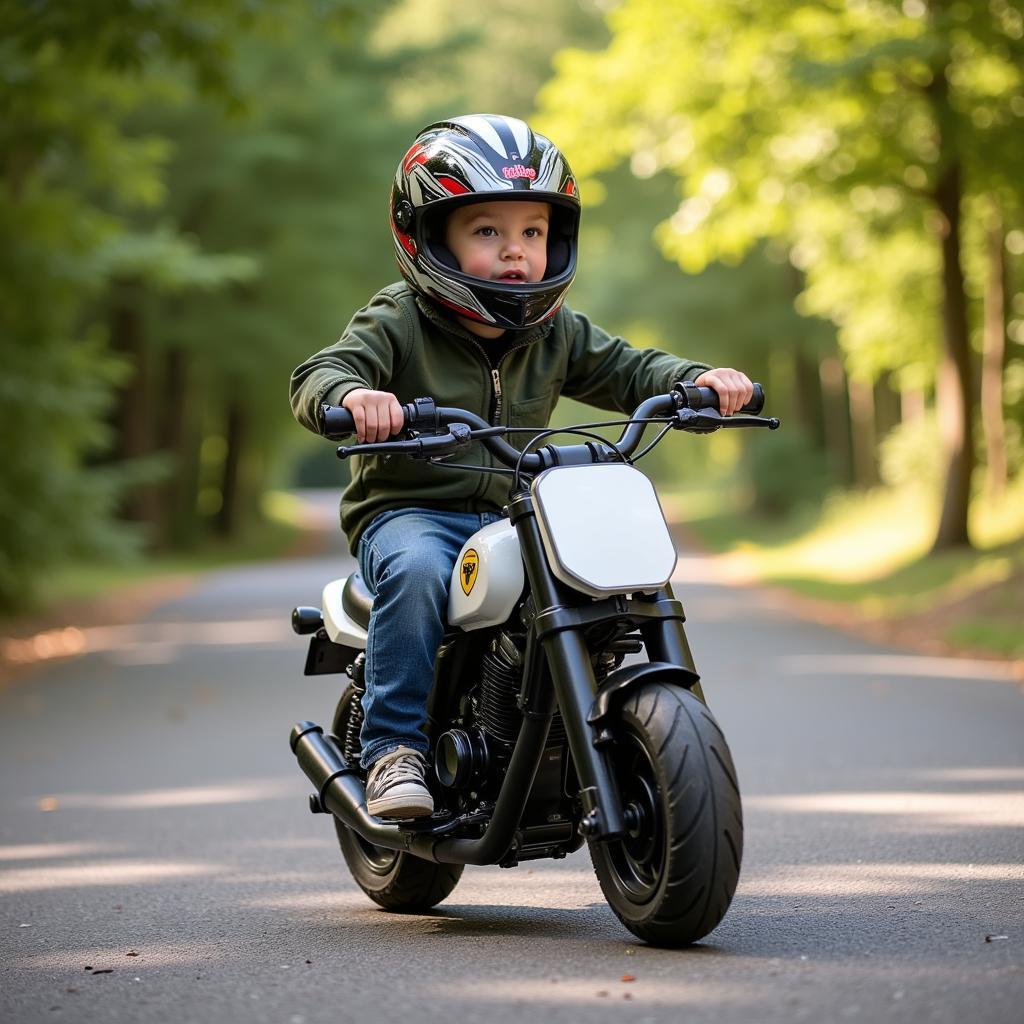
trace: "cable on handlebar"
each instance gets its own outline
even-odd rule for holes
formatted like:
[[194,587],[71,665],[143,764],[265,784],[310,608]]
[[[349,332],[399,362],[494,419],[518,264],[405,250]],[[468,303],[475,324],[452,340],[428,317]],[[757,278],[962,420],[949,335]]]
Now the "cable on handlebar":
[[[564,428],[551,428],[543,431],[535,436],[521,451],[515,465],[513,487],[517,489],[522,486],[520,479],[523,460],[529,452],[530,447],[547,438],[561,433],[574,434],[596,440],[610,447],[624,464],[630,464],[630,460],[624,455],[617,443],[609,440],[594,432],[578,427],[568,427]],[[511,428],[511,432],[522,432],[525,428]]]
[[667,433],[673,429],[674,423],[670,422],[664,426],[662,430],[656,435],[654,439],[637,454],[631,457],[631,462],[634,464],[647,454],[664,438]]

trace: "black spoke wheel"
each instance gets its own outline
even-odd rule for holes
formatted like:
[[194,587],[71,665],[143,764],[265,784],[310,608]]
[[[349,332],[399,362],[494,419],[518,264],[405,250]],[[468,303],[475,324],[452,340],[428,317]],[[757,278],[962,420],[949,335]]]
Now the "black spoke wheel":
[[699,941],[720,923],[730,905],[739,877],[743,835],[741,802],[731,757],[724,736],[707,707],[687,689],[652,682],[627,697],[616,722],[611,757],[626,816],[627,834],[619,840],[590,843],[591,857],[603,892],[615,914],[633,934],[654,945],[676,947]]
[[[355,881],[369,898],[386,910],[411,912],[429,909],[447,897],[453,891],[463,872],[464,865],[436,864],[408,853],[383,848],[369,842],[335,818],[334,823],[343,857]],[[332,731],[335,736],[344,736],[356,695],[354,688],[349,686],[340,699],[335,713]]]

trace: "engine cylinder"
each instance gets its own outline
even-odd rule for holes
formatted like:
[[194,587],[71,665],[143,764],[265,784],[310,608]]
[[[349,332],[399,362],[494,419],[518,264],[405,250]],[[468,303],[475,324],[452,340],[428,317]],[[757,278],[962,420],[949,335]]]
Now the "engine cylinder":
[[482,681],[479,693],[478,713],[480,724],[487,733],[502,742],[513,744],[518,734],[521,718],[517,703],[522,677],[522,655],[513,637],[502,631],[492,642],[481,663]]

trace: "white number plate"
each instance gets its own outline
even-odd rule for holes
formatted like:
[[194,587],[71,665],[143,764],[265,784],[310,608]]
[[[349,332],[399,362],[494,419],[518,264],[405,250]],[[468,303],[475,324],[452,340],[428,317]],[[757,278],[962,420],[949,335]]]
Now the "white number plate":
[[601,597],[612,594],[655,591],[667,583],[676,565],[676,551],[657,496],[649,479],[637,469],[620,463],[550,468],[538,476],[532,483],[532,494],[545,548],[553,571],[559,580],[591,596]]

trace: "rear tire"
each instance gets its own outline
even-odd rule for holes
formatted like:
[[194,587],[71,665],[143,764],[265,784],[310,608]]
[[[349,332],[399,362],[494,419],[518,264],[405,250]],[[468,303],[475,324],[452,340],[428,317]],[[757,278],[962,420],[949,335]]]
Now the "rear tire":
[[723,733],[707,707],[687,689],[651,682],[627,697],[615,725],[611,759],[624,804],[631,810],[635,826],[623,840],[590,843],[591,858],[603,892],[613,911],[631,933],[655,946],[676,947],[696,942],[715,928],[726,914],[738,883],[743,843],[742,810],[735,769]]
[[[399,912],[413,912],[429,909],[443,900],[453,891],[463,872],[464,865],[436,864],[408,853],[390,850],[371,844],[335,817],[334,823],[343,857],[355,881],[368,897],[384,909]],[[350,684],[340,699],[335,713],[332,732],[339,738],[345,735],[353,703],[357,696],[356,690]]]

